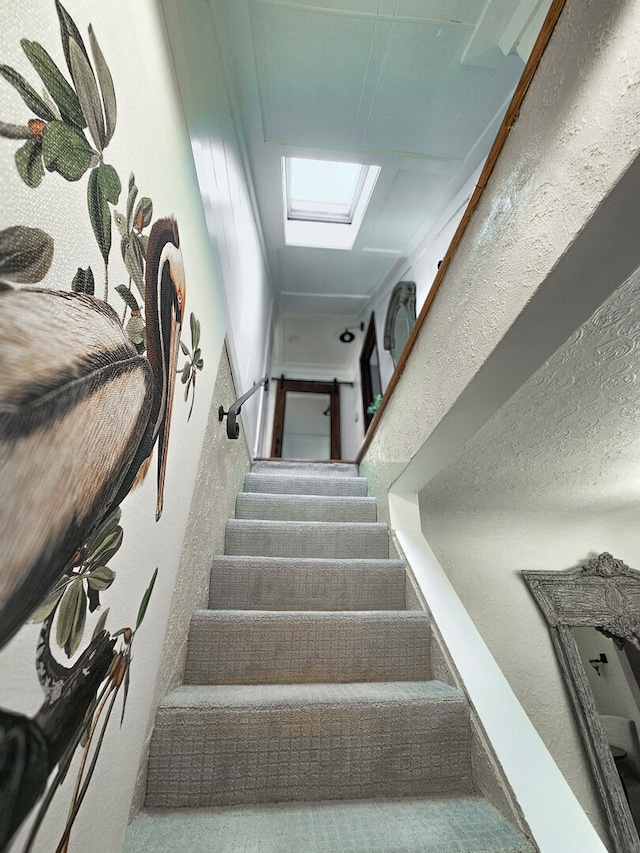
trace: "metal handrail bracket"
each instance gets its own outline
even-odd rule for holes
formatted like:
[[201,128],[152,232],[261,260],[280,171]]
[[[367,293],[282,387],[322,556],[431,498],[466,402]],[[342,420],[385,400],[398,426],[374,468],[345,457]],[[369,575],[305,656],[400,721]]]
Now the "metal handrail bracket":
[[242,405],[263,385],[267,394],[269,387],[269,377],[265,376],[255,384],[242,396],[238,399],[230,406],[228,411],[225,411],[223,405],[219,405],[218,414],[219,420],[221,423],[225,416],[227,417],[227,426],[226,424],[227,435],[229,439],[238,439],[240,434],[240,426],[236,419],[241,412]]

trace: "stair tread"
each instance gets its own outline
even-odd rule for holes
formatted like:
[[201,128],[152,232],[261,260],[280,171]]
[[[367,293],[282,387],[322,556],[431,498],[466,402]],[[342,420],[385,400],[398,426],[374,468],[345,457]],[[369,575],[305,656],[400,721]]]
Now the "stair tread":
[[375,522],[377,510],[375,498],[363,496],[350,496],[253,492],[242,492],[237,494],[236,505],[236,518],[274,520],[310,520]]
[[244,609],[227,608],[221,609],[200,608],[193,611],[193,618],[217,621],[247,621],[268,623],[277,621],[300,622],[311,622],[315,621],[348,623],[371,623],[376,622],[387,623],[395,620],[412,621],[428,624],[429,620],[427,611],[398,609],[392,610],[368,610],[334,611],[303,609],[299,610],[280,610]]
[[214,838],[216,853],[282,853],[287,850],[302,853],[399,853],[534,853],[535,847],[484,799],[472,796],[303,802],[221,807],[209,809],[148,810],[139,814],[128,828],[123,853],[140,853],[151,850],[161,853],[199,853],[210,850]]
[[308,476],[358,476],[356,464],[349,462],[318,462],[298,460],[257,460],[252,463],[251,473],[267,473],[285,477],[302,473]]
[[349,496],[367,496],[367,479],[356,476],[309,474],[303,474],[299,473],[283,475],[279,473],[249,472],[244,476],[244,493],[286,493]]
[[187,709],[199,710],[208,709],[263,709],[281,707],[314,707],[332,705],[357,705],[361,707],[431,701],[465,702],[464,695],[457,689],[438,680],[413,682],[361,682],[320,684],[214,685],[180,685],[166,695],[161,701],[158,707],[159,712],[170,713]]

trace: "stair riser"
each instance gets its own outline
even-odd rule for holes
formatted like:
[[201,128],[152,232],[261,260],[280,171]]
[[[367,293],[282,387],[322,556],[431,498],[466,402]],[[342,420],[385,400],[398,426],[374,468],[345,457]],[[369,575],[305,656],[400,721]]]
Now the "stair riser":
[[182,712],[159,710],[151,746],[148,778],[147,807],[199,807],[276,801],[437,795],[472,792],[469,758],[470,744],[468,715],[463,703],[398,702],[380,706],[319,707],[270,709],[186,709]]
[[284,494],[367,497],[367,482],[365,478],[349,477],[290,476],[286,477],[274,475],[249,473],[244,477],[244,492],[250,492],[276,494]]
[[278,461],[257,461],[252,464],[251,473],[261,473],[278,476],[282,478],[289,476],[351,477],[358,477],[357,465],[348,463],[313,463]]
[[211,576],[209,607],[213,609],[250,609],[338,611],[349,610],[397,610],[405,607],[405,572],[401,563],[391,563],[382,568],[373,562],[359,565],[326,561],[281,561],[256,558],[252,564],[242,557],[221,557],[214,560]]
[[336,558],[343,559],[358,558],[388,559],[388,533],[385,525],[371,524],[333,524],[282,522],[266,522],[242,520],[230,520],[227,524],[225,540],[225,555]]
[[376,506],[374,498],[343,498],[331,496],[282,496],[241,493],[237,497],[235,518],[247,519],[343,522],[376,522]]
[[184,682],[188,684],[261,684],[330,683],[427,680],[431,677],[428,617],[424,613],[376,614],[269,614],[240,612],[219,614],[209,611],[197,611],[192,618]]

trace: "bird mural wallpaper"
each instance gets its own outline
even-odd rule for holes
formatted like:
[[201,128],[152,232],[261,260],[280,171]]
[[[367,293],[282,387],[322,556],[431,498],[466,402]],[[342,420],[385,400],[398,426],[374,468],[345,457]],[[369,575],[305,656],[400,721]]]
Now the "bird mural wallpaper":
[[[133,171],[124,178],[108,160],[108,148],[117,131],[117,97],[109,65],[91,24],[84,38],[68,10],[57,0],[51,10],[58,20],[61,42],[55,49],[24,38],[19,42],[33,72],[30,80],[8,64],[0,64],[0,88],[9,87],[20,96],[21,113],[0,116],[0,163],[27,193],[36,194],[47,181],[57,181],[56,193],[66,217],[88,217],[101,264],[92,269],[78,253],[76,274],[68,281],[52,280],[51,270],[57,247],[54,237],[31,222],[17,221],[0,231],[0,648],[7,646],[27,622],[41,625],[32,660],[42,689],[42,707],[31,717],[11,708],[0,708],[0,850],[5,850],[29,814],[33,817],[24,850],[32,849],[45,815],[77,756],[72,799],[62,807],[68,815],[62,836],[52,842],[50,850],[69,850],[72,827],[98,764],[106,727],[124,723],[130,680],[135,678],[132,650],[148,609],[159,567],[140,565],[145,578],[140,599],[131,603],[130,623],[110,625],[108,596],[119,578],[111,565],[125,537],[121,505],[153,467],[156,493],[155,521],[162,516],[174,392],[182,384],[185,420],[192,415],[198,373],[203,369],[199,321],[185,310],[187,295],[178,225],[168,211],[157,217],[151,198],[139,190]],[[86,207],[65,205],[65,186],[78,183],[86,185]]]

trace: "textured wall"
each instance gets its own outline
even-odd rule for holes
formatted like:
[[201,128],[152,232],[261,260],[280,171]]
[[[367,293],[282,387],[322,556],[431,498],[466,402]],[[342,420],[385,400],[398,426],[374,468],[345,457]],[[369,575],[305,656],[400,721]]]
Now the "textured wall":
[[145,745],[132,804],[132,816],[143,804],[146,791],[146,773],[148,750],[158,702],[170,690],[182,682],[187,650],[190,619],[193,609],[208,607],[209,577],[213,557],[224,552],[224,533],[227,519],[234,516],[236,494],[242,487],[242,479],[250,464],[244,431],[236,442],[229,440],[226,434],[226,420],[220,423],[217,410],[220,403],[227,409],[237,398],[226,345],[220,359],[198,470],[162,654],[162,665],[155,688]]
[[[361,467],[385,517],[387,491],[397,478],[399,492],[425,488],[421,495],[423,531],[464,604],[570,784],[604,838],[603,823],[544,624],[518,575],[521,568],[566,568],[601,550],[609,550],[634,566],[638,548],[633,536],[635,497],[624,466],[634,452],[631,424],[637,419],[634,391],[627,386],[636,372],[633,309],[622,308],[599,338],[596,330],[577,332],[563,358],[573,365],[579,344],[585,344],[582,375],[553,373],[557,395],[533,381],[534,396],[490,418],[639,263],[638,251],[588,239],[589,227],[623,208],[602,204],[617,183],[632,174],[639,147],[637,117],[640,106],[640,65],[634,45],[640,30],[640,13],[636,3],[599,4],[588,0],[572,0],[566,6],[486,190],[452,262],[404,372]],[[519,337],[513,335],[500,369],[491,374],[491,362],[520,313],[529,318]],[[604,423],[612,442],[593,451],[589,443]],[[574,244],[590,259],[581,265],[574,252],[572,273],[561,276]],[[524,448],[519,440],[532,420],[539,426],[538,437]],[[557,451],[545,461],[543,454],[552,430],[556,432]],[[602,461],[612,456],[611,479],[601,480]],[[600,379],[602,362],[612,362],[610,381]],[[457,421],[449,417],[463,398],[466,405]],[[464,446],[484,423],[477,445]],[[583,489],[591,506],[574,504]],[[570,400],[578,392],[578,418]],[[537,303],[547,281],[553,288]],[[565,332],[553,325],[562,314]],[[523,369],[528,352],[537,354]],[[633,206],[625,217],[633,222]]]
[[640,551],[634,531],[640,498],[640,450],[635,426],[640,416],[640,383],[637,378],[640,361],[640,274],[636,271],[465,446],[457,459],[437,474],[423,490],[420,497],[425,533],[463,602],[547,746],[596,825],[600,812],[593,800],[589,772],[545,624],[520,577],[523,569],[564,569],[585,561],[589,555],[607,551],[637,567]]
[[[485,192],[447,273],[405,370],[365,458],[363,469],[380,495],[419,450],[472,379],[597,208],[603,198],[632,162],[638,151],[637,112],[640,107],[639,66],[634,45],[640,25],[636,3],[601,4],[587,0],[572,0],[565,8]],[[415,411],[416,401],[421,401],[420,416],[408,427],[408,413]],[[545,336],[545,326],[539,323],[539,336]]]

